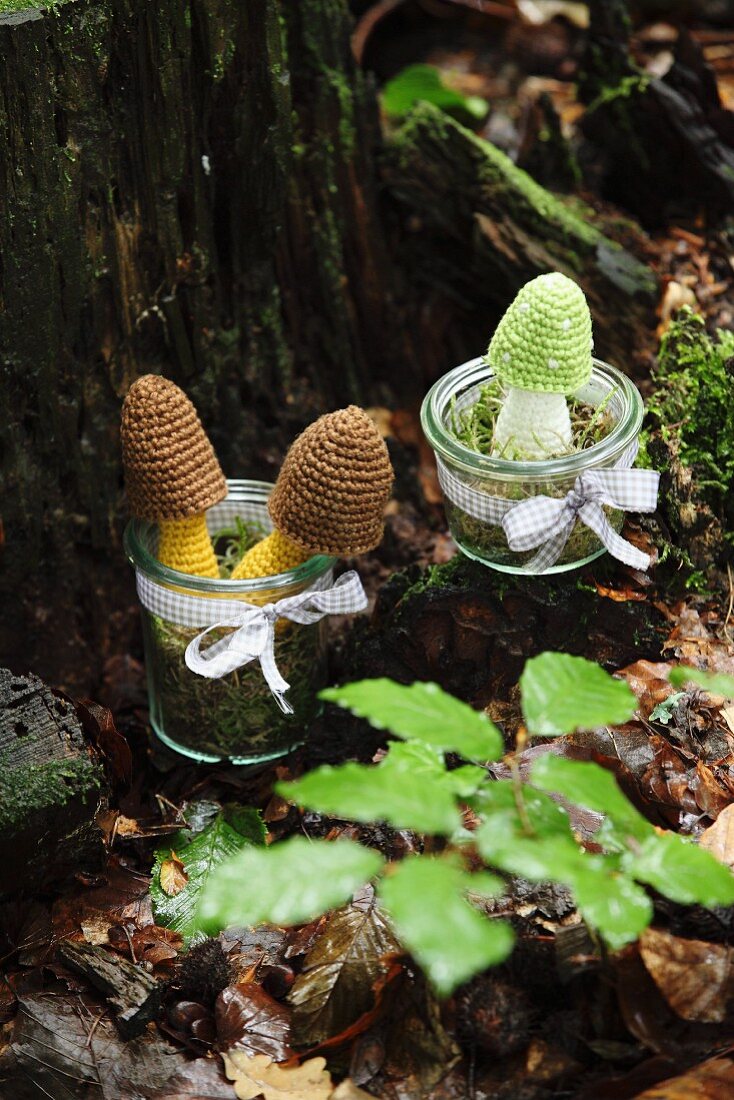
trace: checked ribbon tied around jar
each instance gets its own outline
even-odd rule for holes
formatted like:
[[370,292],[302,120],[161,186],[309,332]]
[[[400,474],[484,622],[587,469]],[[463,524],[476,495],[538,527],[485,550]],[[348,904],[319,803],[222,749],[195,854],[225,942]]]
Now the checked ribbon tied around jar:
[[628,566],[644,571],[650,567],[650,557],[618,534],[611,525],[604,510],[605,505],[617,510],[650,513],[656,509],[660,474],[656,471],[631,468],[638,450],[636,445],[625,452],[613,468],[588,470],[578,476],[572,488],[562,497],[534,496],[519,502],[489,495],[463,482],[438,458],[439,483],[447,499],[475,518],[503,529],[510,549],[516,552],[539,551],[523,568],[529,572],[540,573],[552,567],[561,555],[577,520],[593,530],[609,553]]
[[[279,618],[303,625],[314,624],[328,615],[348,614],[364,610],[367,605],[367,598],[358,574],[353,570],[345,573],[332,583],[331,573],[307,591],[259,606],[237,599],[214,599],[193,595],[153,582],[141,572],[137,572],[137,588],[141,602],[150,612],[176,625],[205,628],[188,644],[185,653],[186,666],[194,673],[209,678],[220,678],[258,659],[264,677],[276,701],[284,713],[292,715],[293,709],[285,697],[290,685],[279,672],[275,656],[275,628]],[[210,632],[225,627],[236,627],[233,631],[206,648],[202,644]]]

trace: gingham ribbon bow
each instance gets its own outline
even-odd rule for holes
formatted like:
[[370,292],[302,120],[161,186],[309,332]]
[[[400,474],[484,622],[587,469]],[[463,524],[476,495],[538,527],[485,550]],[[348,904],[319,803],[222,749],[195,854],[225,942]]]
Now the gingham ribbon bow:
[[[185,652],[185,663],[192,672],[210,678],[220,678],[257,659],[269,688],[284,713],[291,714],[294,710],[285,698],[289,685],[279,672],[275,658],[275,623],[281,618],[306,625],[315,623],[327,615],[357,612],[367,607],[367,598],[359,577],[355,571],[349,571],[338,578],[331,588],[313,589],[261,606],[256,606],[237,599],[226,600],[201,598],[163,588],[138,573],[138,590],[143,606],[180,625],[206,625],[205,629],[190,641]],[[239,628],[202,651],[202,642],[212,630],[232,625]]]
[[[439,459],[439,478],[443,491],[450,500],[473,516],[503,528],[510,549],[519,552],[540,548],[538,552],[524,567],[528,572],[539,573],[551,567],[559,558],[578,519],[594,531],[611,555],[631,567],[644,571],[649,568],[651,558],[615,532],[604,513],[602,505],[625,511],[650,512],[656,510],[659,476],[657,471],[631,468],[625,464],[614,468],[589,470],[580,475],[564,498],[556,498],[540,495],[518,502],[481,493],[462,482]],[[633,455],[623,456],[623,461],[634,461]]]

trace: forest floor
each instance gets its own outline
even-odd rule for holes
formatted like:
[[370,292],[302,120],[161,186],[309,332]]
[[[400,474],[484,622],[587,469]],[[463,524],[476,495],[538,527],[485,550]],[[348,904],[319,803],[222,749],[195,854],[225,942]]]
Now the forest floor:
[[[109,655],[99,694],[106,704],[77,703],[87,733],[106,753],[114,797],[98,821],[104,837],[104,865],[95,873],[35,886],[34,897],[3,902],[0,933],[0,1100],[83,1097],[214,1100],[261,1095],[226,1079],[221,1054],[234,1049],[265,1057],[266,1069],[323,1055],[334,1078],[334,1100],[381,1097],[387,1100],[602,1100],[721,1100],[734,1094],[734,912],[681,907],[657,897],[655,927],[634,946],[612,954],[595,950],[566,891],[515,883],[501,902],[519,937],[512,959],[440,1003],[396,944],[388,950],[383,920],[368,891],[344,909],[298,929],[232,929],[192,950],[167,923],[160,881],[160,861],[178,862],[170,852],[245,805],[259,811],[269,837],[360,835],[389,857],[420,849],[420,837],[387,829],[366,830],[299,811],[272,792],[276,780],[298,776],[316,762],[372,757],[382,744],[376,732],[326,709],[301,750],[260,770],[182,763],[150,737],[143,657],[137,640],[129,653]],[[636,717],[624,726],[560,737],[559,752],[604,763],[654,824],[707,839],[721,857],[734,866],[734,709],[728,700],[701,692],[675,692],[666,676],[676,662],[734,674],[734,579],[720,570],[706,591],[689,591],[669,570],[644,577],[602,558],[573,580],[573,589],[593,598],[605,635],[591,624],[586,654],[626,679],[639,701]],[[409,43],[385,39],[378,65],[379,19],[361,30],[373,66],[383,81],[409,61],[427,61],[448,72],[455,88],[493,103],[484,135],[518,155],[531,104],[546,92],[567,128],[577,119],[572,67],[579,5],[566,4],[566,20],[512,24],[497,43],[476,47],[479,32],[471,21],[453,36],[427,22]],[[457,551],[447,531],[432,456],[421,436],[416,408],[372,410],[390,446],[398,477],[383,547],[357,563],[376,611],[369,626],[340,623],[334,635],[331,680],[370,673],[372,655],[391,628],[391,614],[421,569],[451,561]],[[617,238],[648,261],[662,280],[657,326],[640,358],[651,360],[676,308],[687,303],[703,314],[709,328],[730,328],[734,319],[734,254],[728,234],[689,217],[644,234],[615,208],[592,194],[583,194],[617,229]],[[492,683],[504,685],[486,705],[511,744],[520,721],[515,674],[525,643],[514,639],[493,649]],[[734,30],[701,26],[692,29],[714,71],[724,104],[734,107]],[[639,25],[633,45],[652,72],[663,72],[677,30],[665,21]],[[284,1074],[263,1085],[265,1100],[318,1100],[327,1094]],[[87,945],[116,967],[84,976],[61,945]],[[150,998],[157,1005],[150,1021],[126,1029],[121,1023]],[[481,570],[469,565],[459,579],[473,601]],[[145,975],[144,992],[128,987],[123,959]],[[656,629],[636,643],[631,625],[653,619]],[[653,381],[643,371],[639,384],[649,392]],[[399,570],[409,570],[403,582],[387,581]]]

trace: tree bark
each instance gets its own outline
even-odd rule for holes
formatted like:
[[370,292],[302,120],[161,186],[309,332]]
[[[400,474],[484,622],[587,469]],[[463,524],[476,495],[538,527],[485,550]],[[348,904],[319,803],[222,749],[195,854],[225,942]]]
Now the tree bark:
[[134,599],[119,540],[123,511],[117,426],[121,401],[132,380],[149,370],[170,376],[194,398],[228,475],[273,477],[285,445],[309,420],[329,407],[374,400],[381,379],[401,371],[392,344],[385,247],[375,206],[376,111],[369,81],[356,71],[349,52],[349,18],[345,0],[71,0],[61,7],[0,17],[0,320],[3,477],[2,511],[5,535],[1,584],[0,660],[20,670],[30,665],[71,691],[89,690],[99,675],[102,655],[123,645]]

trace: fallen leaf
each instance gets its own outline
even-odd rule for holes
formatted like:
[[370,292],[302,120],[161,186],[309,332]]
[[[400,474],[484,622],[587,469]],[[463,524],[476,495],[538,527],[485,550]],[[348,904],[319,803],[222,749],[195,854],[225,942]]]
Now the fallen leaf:
[[330,1100],[373,1100],[372,1095],[357,1087],[350,1079],[346,1079],[332,1092]]
[[708,850],[719,860],[734,870],[734,803],[723,809],[712,826],[706,829],[700,837],[700,846]]
[[189,877],[184,868],[183,864],[172,849],[170,857],[162,862],[160,870],[160,885],[165,894],[169,896],[176,896],[188,883]]
[[158,1091],[149,1095],[149,1100],[234,1100],[235,1094],[232,1084],[226,1080],[220,1060],[211,1058],[199,1057],[190,1062]]
[[731,949],[725,945],[676,937],[665,931],[649,928],[640,937],[640,954],[648,972],[672,1009],[682,1019],[703,1023],[721,1023],[726,1017],[727,1000],[734,990]]
[[317,1044],[344,1030],[374,1004],[374,984],[385,969],[381,961],[385,955],[400,950],[384,913],[376,906],[373,889],[367,887],[353,903],[331,916],[308,953],[302,971],[294,983],[288,998],[294,1009],[293,1027],[295,1040],[300,1046]]
[[633,1100],[731,1100],[734,1088],[734,1061],[731,1056],[711,1058],[680,1076],[668,1079],[637,1095]]
[[653,662],[646,660],[640,660],[621,670],[618,675],[624,678],[638,699],[640,713],[647,719],[653,710],[676,691],[668,680],[668,674],[673,666],[669,663]]
[[260,1054],[279,1062],[286,1061],[292,1054],[287,1042],[290,1029],[290,1014],[287,1008],[270,997],[259,985],[253,982],[226,988],[218,996],[215,1007],[215,1016],[219,1050],[241,1050],[253,1055]]
[[288,1068],[275,1064],[268,1056],[260,1054],[249,1055],[243,1051],[234,1050],[222,1055],[227,1076],[234,1084],[236,1094],[239,1100],[256,1100],[261,1096],[266,1100],[330,1100],[332,1089],[331,1077],[325,1069],[326,1059],[319,1057],[308,1060],[298,1067]]

